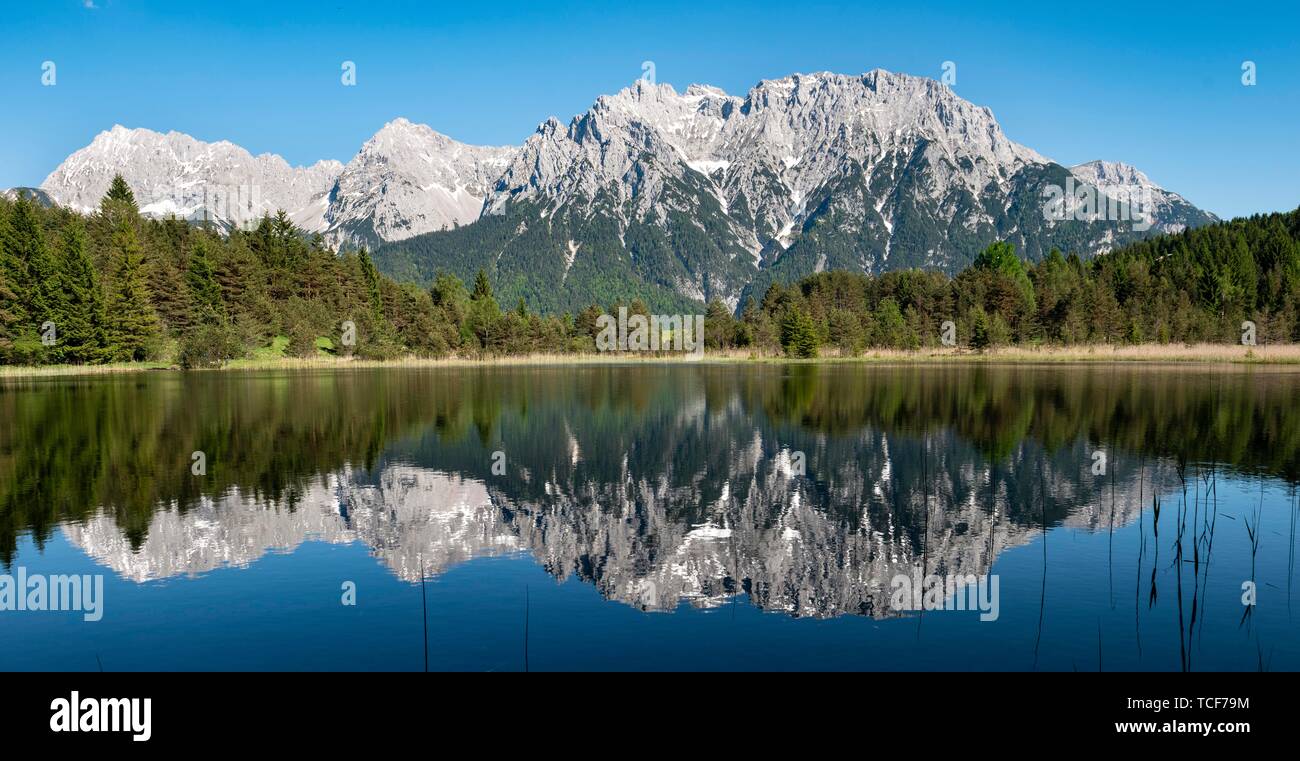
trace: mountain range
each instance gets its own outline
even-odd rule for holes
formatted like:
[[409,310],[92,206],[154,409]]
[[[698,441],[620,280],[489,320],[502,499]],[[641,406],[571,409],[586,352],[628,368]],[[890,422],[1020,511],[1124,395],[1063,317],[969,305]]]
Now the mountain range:
[[[127,533],[110,510],[61,527],[71,544],[124,579],[139,583],[252,565],[270,552],[290,553],[307,541],[362,545],[398,579],[417,584],[422,576],[437,577],[475,558],[528,554],[557,579],[577,578],[596,587],[603,597],[648,611],[671,612],[683,605],[714,609],[743,594],[761,610],[821,620],[850,614],[889,619],[909,612],[890,607],[890,579],[936,572],[985,576],[1005,549],[1026,545],[1042,528],[1013,516],[1009,501],[1025,479],[1042,478],[1079,501],[1060,517],[1059,525],[1090,531],[1129,524],[1141,509],[1140,484],[1174,483],[1173,466],[1165,461],[1129,466],[1119,478],[1118,511],[1111,504],[1110,484],[1083,477],[1075,464],[1087,453],[1072,445],[1052,454],[1031,446],[1016,453],[1016,467],[996,472],[957,456],[961,466],[941,468],[935,484],[921,484],[919,468],[901,470],[888,453],[912,450],[896,437],[868,434],[877,443],[864,469],[846,469],[830,495],[790,471],[788,451],[771,468],[736,451],[724,473],[699,473],[693,486],[674,485],[667,474],[655,480],[630,472],[610,481],[550,476],[543,498],[522,495],[519,488],[469,474],[436,470],[409,464],[385,463],[372,473],[349,468],[314,479],[289,505],[233,490],[183,508],[162,506],[150,516],[143,536]],[[941,506],[923,520],[914,511],[933,503]],[[696,524],[682,518],[702,511],[708,519]],[[993,505],[971,496],[998,494]],[[754,451],[769,444],[755,432]],[[879,480],[905,474],[902,484]],[[859,520],[844,520],[843,514],[858,511]]]
[[[400,117],[381,128],[346,165],[330,160],[299,168],[272,154],[254,155],[230,142],[205,143],[186,135],[115,126],[66,159],[39,188],[58,204],[85,211],[95,208],[116,173],[133,186],[143,214],[208,220],[225,227],[247,225],[264,213],[284,210],[299,226],[338,247],[370,246],[379,267],[397,278],[428,282],[438,270],[468,278],[486,268],[505,302],[523,297],[536,308],[558,310],[638,296],[663,309],[717,298],[733,309],[771,282],[836,268],[869,273],[916,267],[957,272],[992,240],[1011,240],[1023,256],[1036,260],[1054,247],[1088,257],[1140,238],[1213,222],[1216,218],[1122,162],[1096,161],[1068,168],[1008,139],[989,109],[972,104],[935,80],[876,70],[861,75],[801,74],[760,82],[741,98],[701,84],[678,91],[643,80],[605,97],[567,123],[548,118],[520,147],[473,147]],[[1065,214],[1051,214],[1046,200],[1065,192]],[[1082,209],[1071,199],[1091,192],[1101,203]]]

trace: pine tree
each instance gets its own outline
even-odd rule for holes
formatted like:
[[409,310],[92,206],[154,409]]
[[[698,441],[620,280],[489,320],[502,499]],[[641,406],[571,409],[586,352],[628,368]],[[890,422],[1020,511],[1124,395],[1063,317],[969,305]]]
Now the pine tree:
[[232,318],[242,312],[248,313],[252,306],[265,298],[267,276],[261,260],[246,244],[244,235],[235,232],[225,244],[217,246],[216,255],[209,258],[213,263],[216,279],[220,287],[223,299]]
[[107,354],[104,304],[97,275],[87,252],[84,226],[79,219],[70,222],[64,231],[61,264],[59,268],[61,294],[64,305],[64,320],[60,334],[63,361],[79,364],[103,362]]
[[599,331],[598,323],[599,317],[605,312],[597,305],[591,305],[582,310],[574,320],[573,327],[574,334],[595,338]]
[[112,240],[112,253],[114,261],[113,291],[107,312],[108,331],[112,358],[121,361],[140,361],[146,357],[148,345],[158,332],[158,320],[151,303],[144,263],[143,252],[133,227],[128,220],[124,219],[119,221]]
[[736,328],[735,321],[729,311],[716,297],[707,304],[705,316],[705,347],[712,349],[727,349],[733,345]]

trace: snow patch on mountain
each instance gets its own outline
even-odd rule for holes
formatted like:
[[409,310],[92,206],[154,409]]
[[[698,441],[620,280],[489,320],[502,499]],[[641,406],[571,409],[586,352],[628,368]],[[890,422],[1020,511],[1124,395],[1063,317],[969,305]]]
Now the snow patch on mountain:
[[477,220],[488,188],[493,184],[517,149],[512,147],[482,147],[463,144],[420,124],[399,118],[382,127],[343,169],[334,186],[323,219],[326,239],[333,243],[375,243],[405,239],[427,232],[449,229]]
[[[1128,185],[1152,198],[1153,231],[1170,232],[1215,219],[1126,163],[1095,161],[1066,169],[1007,137],[989,109],[966,101],[936,80],[875,70],[857,76],[820,72],[760,81],[741,97],[698,83],[685,89],[639,80],[566,122],[550,117],[519,147],[470,146],[403,118],[394,119],[373,135],[346,165],[331,160],[296,168],[272,153],[256,156],[226,141],[206,143],[183,134],[114,127],[65,160],[40,187],[53,201],[84,212],[95,209],[115,174],[123,174],[146,214],[211,220],[228,227],[283,209],[296,225],[339,247],[375,246],[474,223],[486,215],[519,215],[516,238],[479,255],[494,263],[511,262],[526,278],[554,272],[554,286],[584,287],[569,274],[582,256],[631,263],[631,274],[693,298],[716,298],[733,305],[765,269],[780,267],[783,278],[825,269],[962,268],[987,241],[1006,238],[1031,257],[1060,240],[1087,256],[1133,239],[1134,231],[1106,222],[1086,224],[1045,218],[1042,190],[1073,179],[1103,189]],[[556,261],[538,268],[536,238],[516,242],[540,216]]]
[[132,187],[143,214],[161,218],[171,216],[241,226],[283,209],[304,231],[323,233],[331,245],[376,244],[473,222],[478,218],[485,193],[517,149],[470,146],[400,117],[377,132],[347,165],[329,159],[307,167],[292,167],[280,156],[268,154],[257,156],[227,141],[207,143],[178,132],[163,133],[117,126],[96,136],[90,145],[72,154],[40,185],[56,202],[82,212],[94,211],[117,173]]
[[1081,181],[1099,189],[1102,193],[1113,196],[1122,201],[1133,199],[1134,203],[1150,207],[1155,230],[1166,233],[1180,232],[1187,227],[1188,218],[1204,215],[1183,197],[1156,184],[1144,173],[1131,165],[1121,162],[1095,160],[1071,167],[1070,172]]
[[115,174],[121,174],[134,191],[138,205],[145,214],[202,219],[205,213],[215,222],[244,223],[281,208],[292,212],[304,207],[331,186],[343,166],[339,161],[324,160],[307,167],[293,167],[277,154],[254,155],[227,140],[209,144],[174,130],[165,134],[146,129],[131,129],[118,125],[97,135],[88,146],[70,155],[40,186],[59,204],[85,213],[97,209]]

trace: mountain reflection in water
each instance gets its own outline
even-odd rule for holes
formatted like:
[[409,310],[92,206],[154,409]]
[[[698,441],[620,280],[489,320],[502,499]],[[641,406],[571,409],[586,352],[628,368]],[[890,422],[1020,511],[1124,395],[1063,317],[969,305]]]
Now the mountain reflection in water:
[[[0,393],[0,561],[15,566],[23,536],[41,546],[56,533],[122,578],[143,582],[250,565],[269,553],[293,553],[303,542],[360,543],[397,578],[414,583],[484,556],[532,556],[551,576],[591,583],[604,598],[651,611],[717,607],[738,598],[789,616],[894,618],[889,581],[899,574],[986,575],[1004,551],[1033,542],[1047,527],[1110,533],[1142,522],[1143,552],[1172,560],[1170,542],[1181,532],[1187,558],[1207,552],[1211,489],[1220,479],[1259,480],[1289,490],[1300,474],[1300,423],[1294,371],[1209,368],[793,365],[744,366],[700,364],[687,366],[461,368],[328,372],[163,374],[5,382]],[[1160,535],[1153,536],[1152,499],[1165,501]],[[191,452],[205,452],[209,472],[191,475]],[[1095,452],[1105,453],[1105,472],[1095,472]]]

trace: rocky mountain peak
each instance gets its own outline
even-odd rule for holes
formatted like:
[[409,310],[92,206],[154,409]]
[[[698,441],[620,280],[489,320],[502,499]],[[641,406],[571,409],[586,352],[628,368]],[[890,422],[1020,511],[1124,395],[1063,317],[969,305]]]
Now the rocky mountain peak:
[[[489,217],[524,216],[520,221],[490,223],[515,231],[513,238],[492,244],[490,265],[506,277],[553,278],[542,290],[581,288],[591,273],[642,280],[690,299],[718,299],[735,307],[748,289],[834,267],[871,273],[913,267],[958,271],[992,240],[1009,240],[1032,259],[1055,247],[1089,256],[1154,232],[1169,232],[1215,220],[1128,164],[1095,160],[1069,169],[1008,138],[988,107],[973,104],[935,80],[877,69],[862,74],[802,73],[759,81],[741,97],[701,83],[677,89],[641,79],[613,94],[598,96],[586,111],[565,122],[552,116],[518,147],[470,146],[401,116],[383,125],[345,166],[334,160],[296,168],[272,153],[255,157],[230,142],[206,143],[185,135],[114,126],[67,159],[41,186],[55,201],[84,211],[94,209],[117,172],[133,186],[146,214],[231,219],[227,209],[212,205],[209,190],[255,188],[256,213],[285,209],[299,226],[341,246],[375,246],[453,230]],[[1117,220],[1055,219],[1045,212],[1044,197],[1071,182],[1099,188],[1134,187],[1152,212],[1150,229],[1134,227],[1131,214]],[[589,303],[590,294],[573,291],[570,306]],[[472,235],[455,246],[473,245]]]
[[399,117],[384,126],[362,146],[357,155],[343,168],[327,199],[316,200],[323,213],[317,227],[323,227],[330,242],[375,245],[471,223],[479,217],[487,190],[517,149],[473,146],[461,143],[428,127]]
[[1122,185],[1155,186],[1146,175],[1127,163],[1101,160],[1095,160],[1071,167],[1071,172],[1077,177],[1099,185]]

